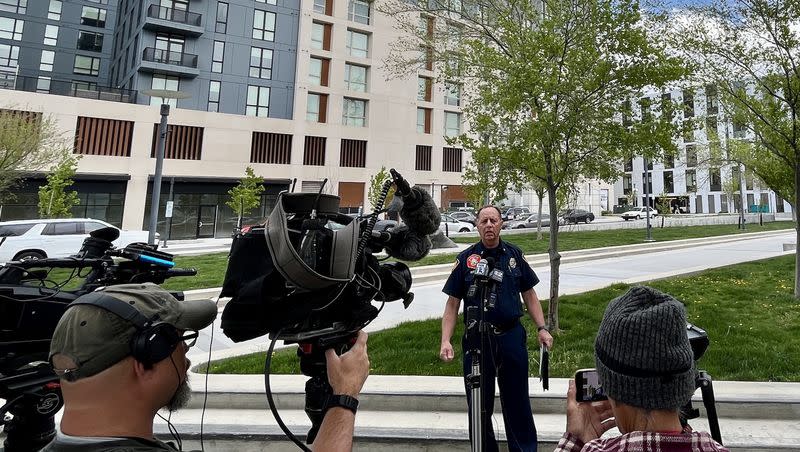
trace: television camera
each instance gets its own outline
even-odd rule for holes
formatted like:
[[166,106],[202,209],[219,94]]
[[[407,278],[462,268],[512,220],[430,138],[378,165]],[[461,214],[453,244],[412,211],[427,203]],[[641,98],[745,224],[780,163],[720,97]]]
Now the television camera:
[[[396,170],[390,169],[391,178],[384,182],[374,212],[355,219],[339,212],[339,197],[320,193],[281,193],[265,224],[245,228],[234,238],[221,296],[231,297],[222,314],[222,329],[229,338],[238,342],[269,334],[272,342],[266,358],[265,383],[271,410],[286,434],[302,449],[307,449],[280,421],[269,391],[269,365],[275,342],[298,343],[301,371],[310,378],[306,385],[306,411],[312,423],[306,442],[312,444],[322,421],[326,398],[332,393],[327,379],[324,351],[331,347],[343,352],[359,330],[376,318],[380,310],[371,301],[387,302],[402,300],[406,309],[414,298],[410,290],[412,280],[409,268],[400,261],[382,263],[375,254],[385,249],[387,255],[401,260],[419,260],[426,256],[432,245],[428,236],[437,231],[441,219],[438,209],[429,194],[418,187],[411,187]],[[399,214],[404,224],[385,231],[373,231],[392,185],[396,187],[394,204],[402,204]]]
[[[112,243],[120,234],[116,228],[106,227],[91,232],[78,253],[66,258],[52,258],[9,262],[0,268],[0,398],[7,402],[0,408],[0,421],[7,436],[4,445],[6,452],[20,452],[37,451],[51,441],[55,435],[54,416],[63,405],[58,378],[52,370],[48,360],[50,342],[57,323],[69,304],[77,298],[100,287],[119,284],[149,282],[160,284],[170,277],[196,275],[196,269],[176,269],[171,254],[158,251],[155,245],[133,243],[121,249],[114,248]],[[172,293],[177,299],[183,299],[183,293]],[[56,277],[64,281],[55,282]]]

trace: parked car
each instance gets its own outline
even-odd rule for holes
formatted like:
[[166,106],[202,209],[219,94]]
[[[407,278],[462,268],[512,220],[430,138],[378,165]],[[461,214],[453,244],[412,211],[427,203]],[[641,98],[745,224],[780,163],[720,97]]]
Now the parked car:
[[457,220],[448,214],[449,215],[441,215],[441,221],[439,227],[439,231],[446,231],[450,233],[455,232],[470,232],[476,230],[475,226],[469,223]]
[[635,207],[621,214],[621,217],[626,221],[633,219],[639,219],[647,217],[647,212],[649,209],[649,214],[651,218],[655,218],[658,214],[657,210],[651,207],[639,206],[641,207]]
[[503,221],[513,220],[518,219],[525,218],[531,214],[530,210],[526,207],[511,207],[501,212],[501,217]]
[[513,229],[536,228],[540,222],[542,227],[546,227],[550,225],[550,218],[548,214],[542,214],[540,219],[538,214],[533,214],[525,218],[518,220],[514,220],[508,221],[503,224],[503,229]]
[[456,220],[466,222],[475,225],[477,220],[475,215],[473,212],[465,211],[455,211],[448,214],[449,215]]
[[[101,220],[73,218],[69,219],[40,219],[0,222],[0,263],[17,260],[66,257],[79,252],[84,240],[92,231],[105,227],[116,227]],[[120,230],[120,236],[112,243],[117,247],[122,247],[135,242],[148,242],[148,231],[136,231]],[[160,234],[156,234],[157,240]]]
[[588,223],[594,220],[595,218],[594,214],[585,210],[579,209],[569,209],[560,213],[559,224],[576,224],[580,222]]

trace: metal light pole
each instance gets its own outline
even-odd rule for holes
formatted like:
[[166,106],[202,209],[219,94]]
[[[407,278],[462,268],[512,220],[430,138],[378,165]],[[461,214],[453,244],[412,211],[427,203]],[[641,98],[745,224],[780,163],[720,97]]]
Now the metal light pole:
[[156,164],[153,182],[151,201],[150,221],[148,231],[148,244],[157,245],[155,237],[156,232],[161,190],[161,186],[166,137],[168,128],[168,118],[170,110],[170,105],[166,103],[166,99],[185,99],[190,97],[186,92],[176,91],[152,89],[150,90],[143,90],[142,94],[154,97],[158,97],[162,98],[162,103],[160,107],[160,112],[161,118],[160,122],[156,148]]

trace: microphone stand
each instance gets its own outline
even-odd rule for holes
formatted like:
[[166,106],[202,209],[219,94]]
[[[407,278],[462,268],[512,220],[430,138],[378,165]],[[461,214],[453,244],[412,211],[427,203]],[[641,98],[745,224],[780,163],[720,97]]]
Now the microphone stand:
[[[485,431],[486,427],[483,421],[486,414],[486,408],[482,390],[484,386],[484,374],[482,370],[482,354],[485,350],[488,323],[485,320],[485,313],[487,309],[487,301],[489,290],[488,284],[489,280],[481,280],[477,275],[475,284],[480,301],[479,306],[470,306],[465,309],[467,342],[474,346],[468,352],[471,357],[471,371],[466,377],[466,383],[471,395],[470,422],[471,452],[482,452],[485,447],[486,436]],[[474,344],[478,344],[476,348]]]

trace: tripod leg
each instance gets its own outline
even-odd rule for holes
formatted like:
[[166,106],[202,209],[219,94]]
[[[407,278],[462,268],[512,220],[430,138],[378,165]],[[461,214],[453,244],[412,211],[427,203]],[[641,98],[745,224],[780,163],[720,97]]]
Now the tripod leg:
[[313,424],[307,435],[307,444],[313,443],[320,428],[325,414],[325,403],[328,396],[332,394],[332,389],[325,376],[314,376],[307,381],[305,389],[306,393],[305,412]]
[[705,407],[708,419],[711,436],[719,443],[722,444],[721,433],[719,425],[719,421],[716,409],[712,380],[710,376],[704,371],[700,371],[700,375],[699,380],[703,402]]

